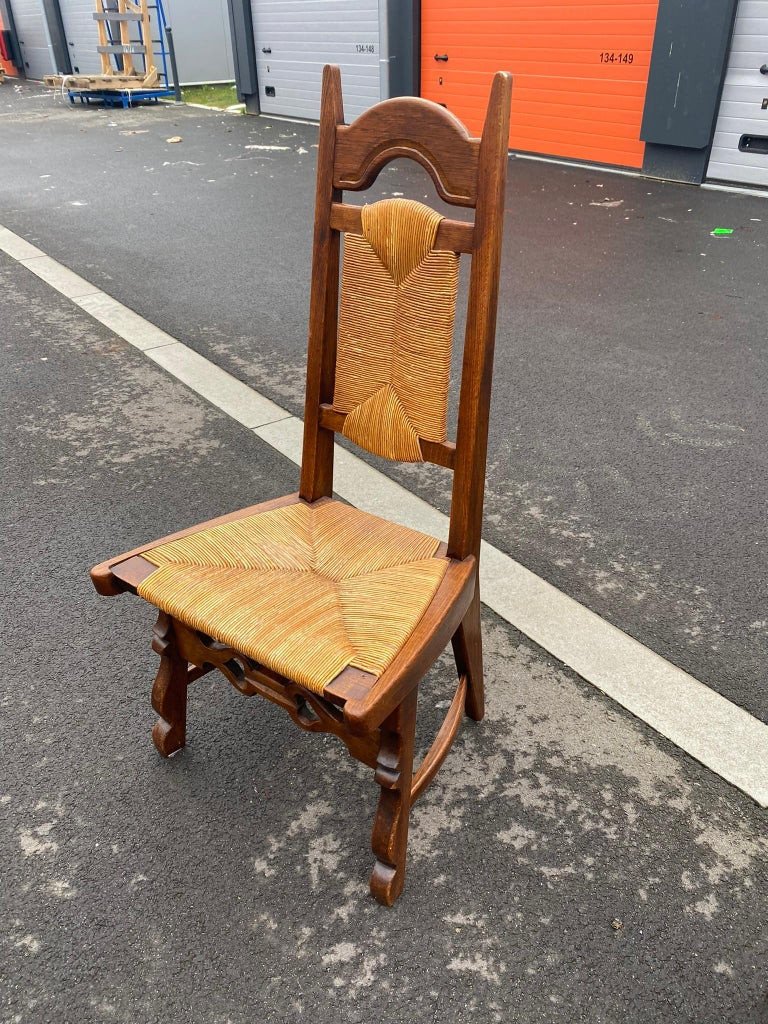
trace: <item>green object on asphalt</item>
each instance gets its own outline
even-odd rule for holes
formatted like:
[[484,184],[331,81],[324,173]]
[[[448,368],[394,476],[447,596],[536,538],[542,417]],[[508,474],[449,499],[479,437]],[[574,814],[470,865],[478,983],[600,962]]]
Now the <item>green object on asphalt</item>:
[[734,229],[721,227],[715,227],[711,233],[711,235],[716,236],[729,236],[733,234]]

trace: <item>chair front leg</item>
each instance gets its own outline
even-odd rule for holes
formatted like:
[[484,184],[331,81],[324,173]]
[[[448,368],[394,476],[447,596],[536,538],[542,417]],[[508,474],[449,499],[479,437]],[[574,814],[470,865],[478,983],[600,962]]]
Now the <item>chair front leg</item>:
[[154,629],[152,648],[160,657],[160,666],[152,690],[152,705],[160,717],[152,729],[152,739],[161,756],[168,757],[185,745],[188,672],[187,660],[179,654],[172,617],[161,611]]
[[476,584],[473,599],[460,625],[452,639],[452,645],[459,677],[466,675],[468,684],[466,704],[466,713],[472,720],[481,721],[484,716],[484,684],[480,604],[479,584]]
[[378,902],[390,907],[396,901],[403,889],[405,877],[413,767],[416,715],[418,688],[416,687],[383,723],[375,779],[381,789],[372,837],[372,847],[376,860],[370,882],[371,893]]

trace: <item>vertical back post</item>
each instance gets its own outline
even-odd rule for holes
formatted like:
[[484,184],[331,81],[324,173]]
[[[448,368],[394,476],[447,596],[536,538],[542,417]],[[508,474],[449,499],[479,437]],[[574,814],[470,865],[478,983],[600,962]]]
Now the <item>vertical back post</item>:
[[[119,33],[120,43],[122,47],[121,52],[121,59],[118,63],[124,75],[134,75],[134,65],[133,56],[130,50],[131,41],[129,23],[125,20],[119,21]],[[128,11],[125,0],[118,0],[118,14],[124,14]],[[143,40],[146,45],[146,35],[144,21],[144,13],[142,10],[142,30]]]
[[[109,45],[109,41],[105,21],[101,20],[97,20],[97,29],[99,45],[102,47]],[[101,71],[102,75],[108,75],[111,71],[111,65],[108,54],[102,50],[99,53],[101,65]],[[95,0],[95,7],[96,13],[103,13],[103,7],[102,0]]]
[[477,245],[472,257],[460,396],[448,555],[460,559],[472,555],[479,557],[482,523],[490,398],[493,365],[507,165],[512,77],[508,72],[499,72],[494,77],[482,135],[479,156],[475,226]]
[[[144,47],[144,70],[145,78],[149,76],[154,66],[154,55],[152,39],[152,29],[148,4],[150,0],[140,0],[141,4],[141,30],[142,40]],[[159,10],[156,9],[157,20],[158,24],[158,33],[162,32],[162,27],[160,23]],[[159,39],[163,38],[158,34]]]
[[332,402],[336,353],[339,275],[339,232],[332,230],[330,224],[331,203],[342,201],[342,191],[333,187],[337,126],[344,123],[340,70],[334,66],[325,66],[323,74],[317,172],[316,196],[309,321],[308,360],[300,496],[308,502],[333,494],[333,431],[320,426],[320,404]]

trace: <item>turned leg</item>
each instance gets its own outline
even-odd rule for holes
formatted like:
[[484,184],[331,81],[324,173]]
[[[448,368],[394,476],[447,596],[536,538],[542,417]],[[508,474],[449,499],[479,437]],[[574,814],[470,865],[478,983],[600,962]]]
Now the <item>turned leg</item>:
[[477,585],[472,601],[462,622],[452,639],[453,650],[459,675],[466,675],[468,684],[466,706],[467,715],[476,721],[482,720],[484,713],[484,688],[479,586]]
[[152,730],[153,742],[161,755],[168,757],[185,745],[188,664],[180,655],[177,647],[172,618],[161,611],[155,626],[152,647],[160,657],[160,666],[152,690],[152,704],[159,717]]
[[417,696],[415,687],[398,708],[383,722],[375,778],[381,790],[372,836],[372,847],[376,860],[370,882],[371,894],[382,904],[391,906],[402,892],[405,876],[413,765]]

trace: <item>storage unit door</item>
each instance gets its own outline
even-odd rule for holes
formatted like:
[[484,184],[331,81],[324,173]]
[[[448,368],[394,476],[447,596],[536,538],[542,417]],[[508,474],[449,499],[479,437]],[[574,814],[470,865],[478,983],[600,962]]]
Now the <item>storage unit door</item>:
[[[4,59],[0,47],[0,68],[9,76],[17,74],[17,70],[13,62],[9,59]],[[1,5],[0,8],[0,32],[7,31],[7,26],[3,20],[3,13]]]
[[[235,77],[227,0],[163,0],[166,19],[172,30],[180,81],[184,85],[214,82],[233,82]],[[233,91],[232,104],[238,101]]]
[[12,0],[11,6],[24,66],[23,70],[26,76],[31,79],[41,80],[46,74],[54,74],[57,70],[41,0]]
[[746,184],[768,186],[768,0],[741,0],[738,8],[728,65],[708,169],[708,177]]
[[[81,74],[101,74],[101,61],[96,48],[99,44],[97,24],[93,17],[95,6],[94,0],[60,0],[60,8],[66,41],[73,72]],[[119,27],[115,26],[113,30],[115,41],[119,43]]]
[[469,5],[461,0],[422,0],[422,95],[448,107],[475,133],[479,132],[494,71],[509,70],[514,75],[510,147],[522,151],[634,167],[642,166],[644,145],[639,138],[658,4],[658,0],[639,2],[615,0],[609,3],[555,0],[483,0]]
[[[96,47],[100,46],[97,23],[93,17],[96,7],[94,0],[59,0],[66,41],[74,74],[100,74],[102,70],[101,59]],[[107,26],[108,36],[116,44],[120,44],[120,23],[111,21]],[[128,24],[128,37],[135,42],[140,42],[141,36],[139,24],[131,20]],[[153,40],[157,40],[157,12],[150,2],[150,17]],[[140,73],[144,70],[144,55],[133,55],[134,69]],[[153,45],[154,56],[150,57],[150,64],[153,60],[161,72],[159,46],[156,41]],[[115,71],[119,70],[121,57],[114,55],[109,55],[109,65]],[[114,0],[110,6],[117,10],[119,4]]]
[[251,0],[259,87],[259,101],[263,112],[312,119],[319,119],[321,79],[323,64],[330,63],[341,65],[345,117],[348,122],[381,98],[379,63],[379,5],[377,0]]

